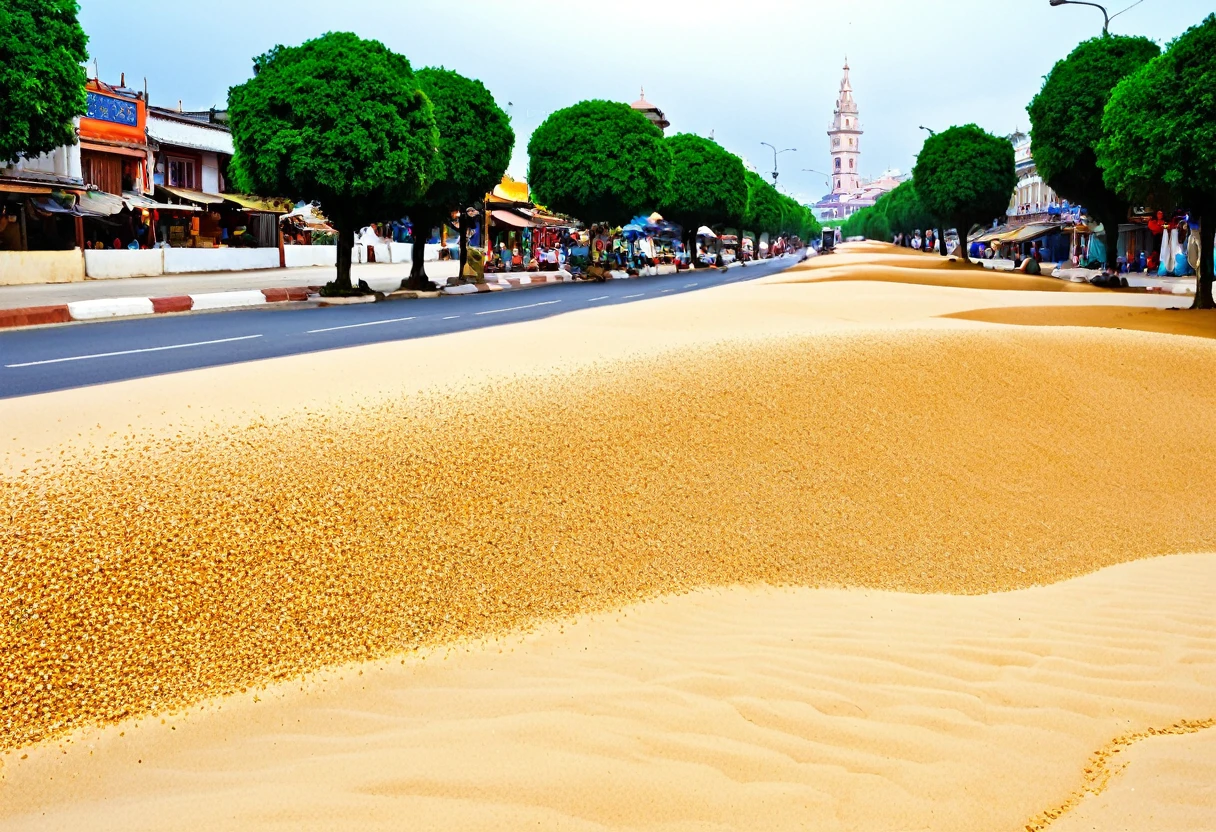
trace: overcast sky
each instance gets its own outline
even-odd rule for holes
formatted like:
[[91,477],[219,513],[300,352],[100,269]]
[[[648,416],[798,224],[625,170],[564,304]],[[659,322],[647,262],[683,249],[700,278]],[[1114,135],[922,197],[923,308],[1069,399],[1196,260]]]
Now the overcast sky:
[[[525,176],[527,137],[549,112],[590,97],[634,102],[641,86],[673,123],[669,131],[709,135],[765,173],[773,169],[772,153],[761,142],[798,149],[780,157],[781,187],[804,201],[815,201],[827,190],[824,178],[800,169],[829,169],[827,130],[847,53],[864,128],[862,174],[875,177],[889,167],[909,171],[925,135],[918,125],[939,129],[972,121],[1000,135],[1029,127],[1025,107],[1051,66],[1082,39],[1101,33],[1101,12],[1085,6],[1050,7],[1048,0],[617,0],[596,3],[554,0],[210,0],[202,4],[149,3],[144,0],[80,0],[84,25],[103,80],[114,83],[124,71],[129,86],[140,88],[146,76],[152,104],[199,109],[225,105],[228,88],[251,76],[251,58],[278,44],[295,44],[333,29],[378,39],[407,56],[415,68],[438,64],[482,80],[512,117],[518,140],[510,173]],[[1164,43],[1203,18],[1212,0],[1143,0],[1112,22],[1112,32],[1141,34]],[[1133,5],[1133,0],[1119,0],[1108,7],[1112,14]]]

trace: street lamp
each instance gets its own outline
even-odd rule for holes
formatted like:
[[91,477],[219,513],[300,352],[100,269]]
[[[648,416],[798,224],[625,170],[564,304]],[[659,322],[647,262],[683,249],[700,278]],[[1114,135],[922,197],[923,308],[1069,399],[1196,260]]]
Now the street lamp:
[[936,135],[936,131],[932,130],[932,129],[922,125],[919,129],[927,131],[931,136]]
[[787,152],[797,152],[795,148],[789,148],[778,151],[774,146],[766,142],[761,142],[761,144],[768,147],[773,151],[774,157],[774,168],[771,175],[773,179],[775,185],[778,179],[777,158],[780,154]]
[[1064,5],[1083,5],[1095,7],[1102,11],[1104,18],[1104,24],[1103,35],[1108,34],[1110,19],[1111,19],[1105,8],[1097,3],[1089,2],[1086,0],[1049,0],[1050,5],[1053,7]]

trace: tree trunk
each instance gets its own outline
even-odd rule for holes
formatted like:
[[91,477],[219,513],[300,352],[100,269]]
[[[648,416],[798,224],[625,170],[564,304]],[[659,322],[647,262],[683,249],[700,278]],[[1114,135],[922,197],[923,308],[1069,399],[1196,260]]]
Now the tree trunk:
[[458,274],[461,280],[463,280],[468,250],[467,227],[468,218],[466,212],[462,209],[459,214],[458,224],[459,236],[459,263]]
[[958,247],[957,249],[958,255],[964,263],[970,263],[968,244],[968,225],[965,221],[964,223],[956,223],[956,229],[958,233]]
[[410,275],[403,284],[403,288],[415,291],[429,291],[432,287],[425,271],[425,257],[426,245],[430,230],[429,218],[412,218],[413,236]]
[[946,243],[944,229],[939,227],[937,237],[938,248],[940,256],[946,257],[948,253]]
[[1214,257],[1214,219],[1216,212],[1212,207],[1204,207],[1198,213],[1200,241],[1200,258],[1196,274],[1196,293],[1192,309],[1209,309],[1216,308],[1213,297]]
[[1100,218],[1104,228],[1103,235],[1105,239],[1106,250],[1105,269],[1118,275],[1118,254],[1119,226],[1127,214],[1126,208],[1122,212],[1115,210],[1106,211]]
[[334,286],[341,291],[348,292],[352,289],[351,274],[352,256],[355,243],[355,233],[353,227],[344,224],[339,226],[338,230],[337,253],[336,257],[337,273]]

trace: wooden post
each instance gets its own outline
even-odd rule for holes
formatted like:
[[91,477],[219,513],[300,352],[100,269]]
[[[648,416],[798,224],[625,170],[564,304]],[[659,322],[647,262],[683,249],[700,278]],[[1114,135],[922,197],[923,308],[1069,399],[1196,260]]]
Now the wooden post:
[[27,227],[25,202],[21,202],[21,208],[19,216],[20,220],[19,225],[21,250],[29,251],[28,231]]
[[85,241],[83,225],[83,218],[79,215],[74,217],[74,221],[76,241],[76,247],[83,252],[85,248]]
[[279,255],[280,268],[286,268],[286,262],[284,242],[281,223],[281,218],[274,214],[276,223],[277,237],[277,243]]

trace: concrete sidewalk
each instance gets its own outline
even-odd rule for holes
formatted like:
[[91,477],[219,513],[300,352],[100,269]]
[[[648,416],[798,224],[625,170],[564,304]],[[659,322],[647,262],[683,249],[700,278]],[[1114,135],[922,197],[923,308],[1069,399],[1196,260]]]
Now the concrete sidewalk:
[[[334,279],[335,267],[328,267],[186,274],[173,276],[92,280],[72,283],[0,286],[0,310],[70,304],[75,302],[115,298],[177,296],[323,285]],[[397,289],[410,272],[410,263],[397,264],[357,264],[352,267],[352,281],[364,280],[376,291],[389,292]],[[426,263],[427,277],[444,282],[457,274],[458,263],[454,261],[439,261]]]

